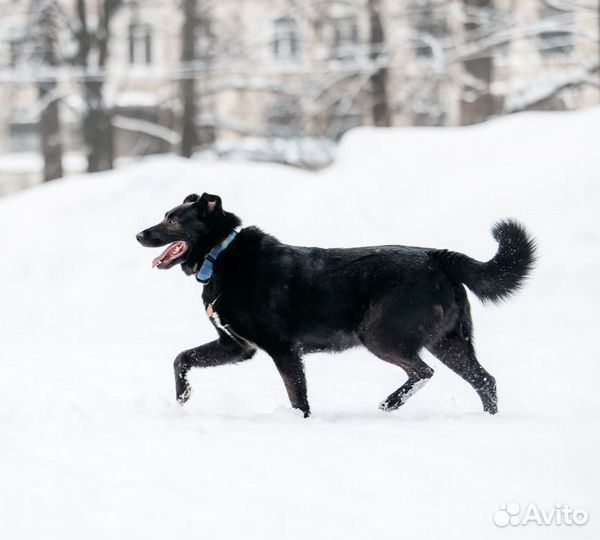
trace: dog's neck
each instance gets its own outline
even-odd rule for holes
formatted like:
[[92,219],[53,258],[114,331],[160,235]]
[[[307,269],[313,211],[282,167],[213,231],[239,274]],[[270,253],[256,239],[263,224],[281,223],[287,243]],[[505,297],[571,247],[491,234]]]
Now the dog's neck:
[[209,253],[205,256],[204,260],[200,267],[196,273],[196,277],[197,281],[204,285],[208,283],[212,277],[214,270],[214,265],[222,252],[226,250],[236,238],[240,230],[239,226],[232,230],[230,234],[221,242],[212,248]]
[[197,273],[205,258],[213,248],[223,242],[233,230],[241,226],[241,220],[234,214],[225,212],[218,222],[212,225],[210,233],[207,238],[194,248],[189,260],[181,265],[182,269],[186,275],[192,275]]

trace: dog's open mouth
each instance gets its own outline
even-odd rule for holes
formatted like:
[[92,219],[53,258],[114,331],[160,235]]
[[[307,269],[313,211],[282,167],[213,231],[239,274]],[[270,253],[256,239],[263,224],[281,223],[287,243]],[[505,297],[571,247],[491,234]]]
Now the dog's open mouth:
[[171,263],[180,257],[188,251],[188,244],[184,241],[178,241],[169,245],[159,256],[154,259],[152,263],[152,267],[163,267],[169,263]]

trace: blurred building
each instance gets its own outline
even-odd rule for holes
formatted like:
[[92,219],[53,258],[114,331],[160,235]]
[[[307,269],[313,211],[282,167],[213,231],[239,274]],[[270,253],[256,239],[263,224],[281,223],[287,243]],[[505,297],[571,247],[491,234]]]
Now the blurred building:
[[[598,7],[592,3],[557,0],[348,0],[340,3],[296,0],[209,0],[185,1],[159,0],[113,2],[118,5],[110,21],[106,64],[81,69],[73,52],[79,3],[74,0],[57,0],[46,20],[38,18],[41,2],[0,0],[0,129],[0,153],[38,152],[40,148],[40,116],[49,105],[58,103],[60,134],[65,151],[80,151],[84,145],[81,120],[91,97],[81,97],[84,80],[102,80],[102,94],[98,97],[110,111],[116,156],[131,156],[178,150],[185,120],[194,125],[196,149],[211,148],[221,153],[237,151],[260,152],[266,139],[284,154],[301,154],[306,141],[336,140],[347,130],[358,125],[461,125],[516,111],[534,109],[566,110],[594,105],[600,101],[598,86]],[[102,17],[93,11],[94,3],[88,2],[88,25],[102,25]],[[184,25],[184,4],[194,11],[193,24]],[[40,44],[49,43],[46,33],[52,33],[52,62]],[[182,91],[193,91],[194,106],[187,109]],[[192,48],[185,51],[185,33],[191,33]],[[294,141],[295,151],[281,141]],[[49,86],[44,93],[40,87],[45,81]]]

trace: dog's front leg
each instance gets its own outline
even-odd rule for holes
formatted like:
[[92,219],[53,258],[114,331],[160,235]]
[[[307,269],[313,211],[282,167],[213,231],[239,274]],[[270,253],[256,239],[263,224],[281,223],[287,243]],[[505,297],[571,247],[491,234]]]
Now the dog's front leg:
[[236,342],[227,336],[223,334],[219,339],[198,347],[184,351],[177,356],[174,363],[174,369],[176,388],[176,394],[177,400],[180,404],[184,404],[189,398],[191,394],[191,388],[187,379],[188,371],[193,367],[210,367],[239,362],[250,359],[254,354],[256,349]]
[[292,407],[301,410],[306,418],[310,415],[310,410],[307,395],[307,390],[306,381],[303,364],[301,357],[294,353],[286,353],[282,354],[271,355],[285,386]]

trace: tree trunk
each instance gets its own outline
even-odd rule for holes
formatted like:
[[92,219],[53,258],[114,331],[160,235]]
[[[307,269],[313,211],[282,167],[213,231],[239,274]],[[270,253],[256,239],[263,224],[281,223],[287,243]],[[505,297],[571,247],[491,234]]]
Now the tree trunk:
[[[86,0],[77,0],[76,9],[78,20],[78,29],[75,36],[78,42],[78,64],[83,67],[86,76],[83,86],[83,93],[86,109],[83,120],[83,133],[87,154],[88,164],[87,168],[88,172],[96,172],[112,169],[114,153],[113,145],[114,139],[112,121],[112,111],[107,108],[104,101],[104,70],[108,59],[109,43],[111,37],[110,24],[113,15],[123,4],[123,0],[104,0],[97,3],[98,15],[97,28],[93,32],[88,25]],[[94,59],[92,64],[90,58]]]
[[63,170],[62,161],[63,149],[59,115],[59,100],[52,96],[56,88],[56,82],[48,82],[39,84],[39,96],[42,101],[49,99],[50,101],[44,109],[39,120],[39,125],[41,142],[41,146],[44,163],[43,180],[48,181],[63,177]]
[[181,138],[180,155],[187,158],[191,157],[198,142],[196,123],[197,113],[197,109],[195,101],[195,82],[193,78],[184,78],[181,82],[181,90],[183,106],[182,108],[181,129]]
[[[44,162],[43,180],[48,181],[63,177],[63,169],[62,162],[63,150],[59,111],[59,100],[56,95],[57,82],[50,78],[38,84],[38,96],[44,106],[40,115],[39,128],[41,143],[41,149]],[[36,41],[42,55],[43,65],[53,68],[58,64],[55,51],[56,41],[55,23],[52,10],[47,8],[38,12],[36,23],[36,32],[39,37]],[[34,3],[34,8],[39,7]]]
[[[387,90],[388,67],[380,66],[373,74],[370,79],[372,102],[371,113],[374,126],[391,126],[391,114]],[[385,36],[380,14],[380,0],[368,0],[368,6],[370,29],[370,37],[369,41],[371,50],[370,56],[373,63],[376,64],[383,55],[388,54],[384,51],[385,45]]]
[[[463,67],[467,75],[478,80],[478,89],[471,88],[467,85],[462,89],[461,108],[461,124],[465,125],[477,123],[484,121],[491,117],[495,112],[495,106],[494,97],[491,92],[491,85],[493,74],[493,58],[490,52],[488,56],[464,60]],[[463,0],[463,5],[467,8],[472,7],[478,9],[493,9],[493,0]],[[470,33],[474,33],[480,28],[480,24],[471,22],[467,22],[464,27],[467,40]],[[471,98],[465,98],[469,94],[476,94]]]
[[83,133],[86,146],[88,163],[87,172],[98,172],[113,169],[113,138],[112,113],[104,106],[103,97],[103,81],[89,80],[85,83],[85,98],[87,109],[83,121]]
[[[195,76],[191,70],[183,74],[180,87],[182,107],[181,128],[181,136],[180,155],[188,158],[192,156],[194,150],[198,143],[198,136],[196,122],[198,113],[196,101],[196,91]],[[183,4],[182,47],[181,58],[184,65],[188,64],[194,61],[196,56],[195,53],[196,31],[198,18],[196,7],[196,0],[184,0]]]

